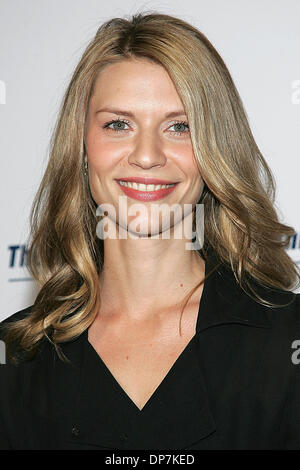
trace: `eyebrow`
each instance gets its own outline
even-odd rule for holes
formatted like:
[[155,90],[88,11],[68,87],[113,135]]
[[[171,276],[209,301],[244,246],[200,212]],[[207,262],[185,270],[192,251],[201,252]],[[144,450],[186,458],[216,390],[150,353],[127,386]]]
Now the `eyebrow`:
[[[95,114],[97,114],[101,112],[108,112],[119,115],[123,115],[134,118],[134,113],[130,112],[131,111],[122,110],[114,108],[105,107],[98,110],[97,110]],[[184,110],[176,110],[165,114],[165,118],[170,118],[183,115],[186,115]]]

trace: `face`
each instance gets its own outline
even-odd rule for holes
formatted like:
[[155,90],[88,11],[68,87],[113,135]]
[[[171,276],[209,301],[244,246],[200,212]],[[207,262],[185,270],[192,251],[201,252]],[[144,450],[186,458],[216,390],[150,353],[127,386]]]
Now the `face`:
[[[93,95],[90,100],[86,125],[85,142],[89,168],[89,184],[94,201],[99,205],[105,204],[109,219],[136,237],[154,235],[173,227],[187,216],[200,198],[204,186],[194,156],[187,118],[183,105],[172,80],[164,68],[145,59],[131,59],[106,66],[101,72],[96,81]],[[167,184],[177,183],[169,188],[159,188],[159,182],[151,179],[161,180]],[[145,178],[144,184],[149,182],[150,186],[141,186],[131,180]],[[130,177],[132,184],[125,183]]]

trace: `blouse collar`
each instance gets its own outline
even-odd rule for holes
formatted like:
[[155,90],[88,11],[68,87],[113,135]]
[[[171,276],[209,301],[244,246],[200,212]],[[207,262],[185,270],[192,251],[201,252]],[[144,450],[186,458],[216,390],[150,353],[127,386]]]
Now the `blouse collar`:
[[[77,440],[82,444],[87,443],[94,446],[119,449],[131,449],[134,442],[134,449],[183,449],[209,436],[216,431],[217,425],[213,407],[203,372],[199,352],[199,343],[202,331],[223,324],[232,323],[259,328],[271,328],[272,326],[266,307],[251,299],[239,286],[231,269],[223,263],[219,263],[218,256],[210,249],[205,266],[206,277],[200,302],[195,335],[175,363],[142,410],[138,409],[114,384],[115,393],[122,399],[118,409],[106,415],[104,402],[113,400],[106,388],[102,390],[99,404],[84,406],[84,413],[79,405],[78,414],[74,417],[80,432],[78,438],[73,436],[73,442]],[[84,379],[80,381],[83,389],[79,399],[82,404],[86,403],[85,397],[90,389],[89,378],[93,376],[97,364],[96,353],[86,362],[87,349],[85,347],[84,361],[79,361]],[[281,293],[272,291],[272,296],[267,299],[283,303],[289,300]],[[271,294],[270,290],[255,285],[258,294]],[[111,432],[107,432],[105,425],[107,419],[116,421],[110,425]],[[72,349],[66,345],[67,355],[72,361]],[[121,420],[121,426],[118,420],[122,413],[128,413],[128,416]],[[86,332],[80,336],[84,344],[87,340]],[[97,414],[97,420],[91,430],[89,423],[94,421]],[[119,435],[128,435],[128,440],[122,440]]]

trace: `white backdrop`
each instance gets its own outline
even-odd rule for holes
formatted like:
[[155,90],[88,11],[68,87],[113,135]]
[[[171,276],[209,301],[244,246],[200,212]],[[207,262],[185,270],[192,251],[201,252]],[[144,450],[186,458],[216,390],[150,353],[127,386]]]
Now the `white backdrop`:
[[50,137],[61,100],[74,68],[85,48],[103,22],[113,17],[121,17],[150,9],[180,17],[200,29],[208,38],[221,55],[227,65],[243,101],[254,136],[278,183],[276,204],[281,221],[293,226],[298,232],[288,252],[292,258],[300,262],[299,174],[300,170],[299,148],[300,132],[300,0],[189,0],[151,1],[145,2],[113,0],[109,2],[98,0],[0,0],[0,149],[1,161],[0,184],[1,211],[0,256],[1,295],[0,300],[0,321],[17,311],[32,304],[37,293],[37,287],[24,266],[25,245],[28,231],[28,218],[31,204],[47,162]]

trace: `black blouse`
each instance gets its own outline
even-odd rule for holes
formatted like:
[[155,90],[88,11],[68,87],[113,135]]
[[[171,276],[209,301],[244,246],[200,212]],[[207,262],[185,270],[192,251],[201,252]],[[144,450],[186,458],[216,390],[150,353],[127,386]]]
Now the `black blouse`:
[[[88,340],[88,330],[84,331],[77,339],[61,344],[64,354],[72,361],[72,365],[65,364],[59,358],[49,342],[45,341],[37,357],[16,367],[8,363],[0,366],[0,449],[84,449],[131,450],[266,449],[300,449],[300,367],[292,343],[300,338],[300,293],[290,306],[271,309],[255,302],[238,286],[231,270],[222,264],[206,280],[200,301],[195,334],[143,408],[139,409],[122,388]],[[258,292],[283,304],[291,300],[292,294],[283,292],[271,293],[263,288]],[[9,317],[6,321],[22,318],[30,312],[31,306]],[[206,275],[216,263],[213,256],[206,264]]]

